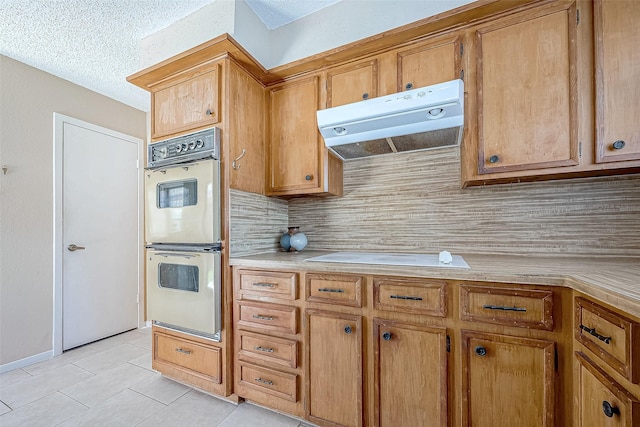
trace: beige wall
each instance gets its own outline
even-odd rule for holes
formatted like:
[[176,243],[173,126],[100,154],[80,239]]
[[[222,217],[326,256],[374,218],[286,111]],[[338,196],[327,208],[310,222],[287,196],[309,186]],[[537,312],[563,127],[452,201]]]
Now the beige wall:
[[140,138],[146,139],[146,113],[6,57],[0,55],[0,163],[8,167],[7,175],[0,175],[0,366],[8,363],[52,350],[53,306],[53,112],[59,113]]
[[507,184],[461,189],[459,149],[455,147],[428,151],[383,156],[344,163],[344,197],[322,198],[315,197],[292,199],[289,203],[289,224],[299,226],[309,239],[308,249],[361,250],[435,253],[444,249],[454,253],[525,254],[612,256],[640,256],[640,175],[605,178],[574,179],[532,183]]

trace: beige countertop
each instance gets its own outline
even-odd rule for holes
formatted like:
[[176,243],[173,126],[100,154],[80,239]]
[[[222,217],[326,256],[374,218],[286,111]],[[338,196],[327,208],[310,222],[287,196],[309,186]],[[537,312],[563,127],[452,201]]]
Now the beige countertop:
[[403,276],[460,280],[484,281],[559,286],[565,286],[586,294],[620,309],[636,317],[640,317],[640,258],[545,257],[537,256],[454,254],[463,256],[470,268],[394,266],[388,265],[354,264],[304,261],[309,258],[330,253],[334,251],[309,251],[298,252],[275,252],[230,258],[230,265],[238,267],[351,273],[372,275]]

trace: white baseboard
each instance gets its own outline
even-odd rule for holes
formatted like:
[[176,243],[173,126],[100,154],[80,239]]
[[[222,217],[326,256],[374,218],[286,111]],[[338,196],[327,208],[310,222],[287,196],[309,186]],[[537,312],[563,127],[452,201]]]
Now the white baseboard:
[[45,352],[31,356],[2,365],[0,365],[0,374],[14,370],[37,363],[43,361],[47,360],[53,357],[53,349]]

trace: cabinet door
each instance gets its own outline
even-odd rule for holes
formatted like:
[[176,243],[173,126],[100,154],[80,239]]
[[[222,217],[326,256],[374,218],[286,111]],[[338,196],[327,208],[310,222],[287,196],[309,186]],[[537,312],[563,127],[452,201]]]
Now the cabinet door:
[[332,69],[327,74],[327,108],[360,101],[378,96],[377,82],[378,78],[377,63],[375,59]]
[[397,55],[398,79],[398,92],[431,85],[461,78],[461,68],[462,44],[459,37],[454,39],[443,40],[400,51]]
[[578,403],[579,419],[578,426],[583,427],[634,427],[640,425],[640,401],[633,396],[582,353],[575,353],[579,364],[578,391]]
[[374,319],[374,343],[375,365],[374,369],[375,399],[374,406],[376,413],[375,425],[380,427],[421,426],[444,427],[448,426],[447,391],[447,337],[445,328],[417,326],[379,319]]
[[578,165],[577,123],[576,64],[576,29],[575,6],[568,9],[551,12],[545,9],[509,17],[476,31],[477,61],[476,65],[477,91],[478,173],[489,173]]
[[461,331],[462,343],[462,366],[463,370],[462,387],[463,410],[462,414],[463,426],[484,427],[492,427],[496,425],[496,420],[500,420],[500,425],[526,427],[553,427],[555,415],[555,344],[550,341],[480,333],[468,331]]
[[270,189],[272,193],[282,193],[301,194],[310,190],[320,188],[322,179],[320,174],[325,148],[317,126],[316,113],[319,103],[318,76],[302,81],[284,85],[272,90],[270,94]]
[[152,93],[152,112],[153,118],[152,137],[156,138],[187,130],[192,130],[219,122],[219,65],[215,64],[205,72],[201,70],[185,76],[175,83],[159,88]]
[[334,313],[312,310],[306,310],[307,352],[307,415],[310,421],[322,424],[330,423],[336,426],[358,427],[363,425],[362,341],[362,323],[361,316]]
[[596,94],[596,162],[609,162],[640,159],[640,128],[637,121],[640,116],[640,82],[637,78],[640,74],[640,25],[640,8],[636,0],[595,0],[594,7]]

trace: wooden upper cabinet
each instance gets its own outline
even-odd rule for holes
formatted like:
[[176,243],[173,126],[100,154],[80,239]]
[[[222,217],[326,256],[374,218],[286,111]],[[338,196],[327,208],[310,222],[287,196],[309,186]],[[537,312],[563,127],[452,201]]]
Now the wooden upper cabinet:
[[596,97],[596,161],[600,163],[633,160],[640,160],[640,126],[638,122],[640,115],[640,51],[637,47],[640,43],[640,6],[636,0],[595,0],[594,5],[594,25]]
[[156,139],[188,130],[195,130],[208,125],[212,125],[220,121],[219,107],[220,99],[220,64],[208,64],[194,71],[187,72],[179,77],[152,89],[152,138]]
[[378,60],[372,59],[345,66],[337,67],[327,72],[327,108],[338,106],[377,97],[378,95]]
[[431,85],[461,78],[461,70],[463,47],[460,37],[440,39],[409,48],[397,51],[397,77],[398,83],[397,92]]
[[316,115],[319,105],[319,76],[286,83],[270,90],[270,149],[268,195],[294,195],[318,193],[342,194],[342,163],[334,156],[328,153],[318,129]]
[[499,425],[529,427],[555,427],[555,375],[554,364],[555,344],[551,341],[516,337],[467,331],[461,331],[462,346],[462,426],[492,427],[497,425],[495,420],[499,420]]
[[575,5],[568,7],[559,4],[553,8],[540,8],[504,18],[475,30],[477,95],[477,112],[469,120],[477,120],[478,170],[480,174],[577,165],[579,161],[577,134],[577,104],[575,64],[576,60],[576,16]]

